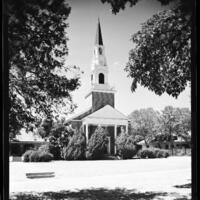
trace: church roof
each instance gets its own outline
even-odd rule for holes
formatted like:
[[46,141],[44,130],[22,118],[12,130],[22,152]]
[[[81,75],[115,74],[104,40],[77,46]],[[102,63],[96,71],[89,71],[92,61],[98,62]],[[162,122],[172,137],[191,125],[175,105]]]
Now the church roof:
[[100,22],[98,18],[97,32],[96,33],[95,44],[98,45],[103,45],[103,41],[102,36]]
[[89,115],[84,117],[85,118],[96,118],[111,119],[117,119],[128,120],[127,116],[126,116],[111,106],[109,105],[107,105],[102,108],[94,112]]
[[79,120],[81,120],[85,118],[94,118],[111,119],[117,119],[128,120],[128,117],[117,110],[111,106],[109,105],[107,105],[94,112],[92,112],[92,108],[90,108],[87,110],[67,120],[67,122]]
[[75,120],[81,120],[85,117],[92,113],[92,108],[90,108],[86,110],[85,111],[78,114],[67,120],[67,122],[69,122]]

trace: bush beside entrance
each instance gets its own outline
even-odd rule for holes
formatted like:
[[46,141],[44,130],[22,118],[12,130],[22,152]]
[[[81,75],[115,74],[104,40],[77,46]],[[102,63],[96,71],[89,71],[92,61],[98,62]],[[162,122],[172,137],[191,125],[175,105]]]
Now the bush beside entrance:
[[129,159],[133,158],[142,147],[141,145],[136,144],[133,136],[131,135],[126,134],[128,133],[122,133],[116,138],[116,142],[117,154],[123,159]]
[[107,140],[107,134],[106,130],[101,127],[97,127],[97,128],[93,134],[92,135],[88,142],[86,154],[86,158],[89,159],[99,159],[103,158],[105,149],[108,141]]
[[80,132],[76,131],[73,136],[69,139],[69,142],[67,146],[65,147],[63,147],[62,151],[63,159],[68,160],[84,160],[85,158],[85,152],[86,144],[85,137],[82,132]]

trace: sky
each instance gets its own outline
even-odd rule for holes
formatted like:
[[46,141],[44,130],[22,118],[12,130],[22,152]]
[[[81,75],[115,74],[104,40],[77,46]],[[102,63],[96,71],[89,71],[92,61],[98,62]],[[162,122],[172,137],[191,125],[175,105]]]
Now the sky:
[[142,0],[135,6],[131,8],[128,5],[125,10],[120,12],[116,15],[112,14],[109,4],[102,4],[100,0],[67,0],[67,1],[71,7],[71,12],[68,19],[69,26],[67,33],[69,40],[68,42],[69,54],[66,59],[66,65],[76,65],[84,72],[81,76],[81,86],[79,89],[72,93],[73,100],[78,106],[74,113],[75,115],[87,109],[92,105],[84,98],[89,91],[91,86],[90,80],[92,57],[98,18],[99,16],[100,19],[103,41],[105,48],[105,53],[109,70],[109,75],[108,79],[111,86],[114,86],[117,91],[115,95],[115,108],[126,115],[130,114],[133,111],[138,109],[151,107],[156,110],[160,111],[166,106],[171,105],[175,107],[186,107],[190,108],[191,104],[190,95],[190,88],[188,87],[181,93],[177,99],[174,98],[166,94],[159,96],[146,88],[139,86],[133,94],[130,90],[132,79],[127,77],[127,73],[123,70],[128,60],[129,51],[133,48],[133,44],[130,39],[133,34],[140,30],[141,26],[141,23],[143,23],[154,14],[168,8],[165,6],[161,6],[159,2],[155,0]]

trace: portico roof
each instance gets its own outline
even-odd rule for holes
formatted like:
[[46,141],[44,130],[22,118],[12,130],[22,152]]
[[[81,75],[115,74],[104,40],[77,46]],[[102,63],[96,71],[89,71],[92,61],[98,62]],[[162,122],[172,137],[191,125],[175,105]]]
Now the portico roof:
[[128,120],[128,117],[123,114],[111,106],[109,105],[107,105],[102,108],[98,110],[83,118],[83,120],[87,118],[88,120],[88,118],[109,119],[125,120]]

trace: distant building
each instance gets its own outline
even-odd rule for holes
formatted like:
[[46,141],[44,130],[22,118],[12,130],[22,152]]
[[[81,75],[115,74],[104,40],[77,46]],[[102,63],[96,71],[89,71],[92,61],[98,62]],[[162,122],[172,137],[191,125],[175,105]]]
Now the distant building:
[[22,129],[19,135],[16,135],[16,138],[10,141],[9,144],[9,152],[10,156],[18,156],[20,157],[26,150],[33,149],[37,148],[42,145],[48,143],[37,134],[36,134],[33,132],[28,132],[28,133],[24,130]]
[[88,141],[95,130],[99,125],[102,127],[107,129],[108,135],[107,154],[116,154],[115,140],[117,135],[121,132],[121,128],[123,127],[124,131],[128,131],[128,118],[123,114],[116,109],[115,108],[115,92],[114,88],[110,86],[108,78],[109,70],[106,59],[105,52],[105,47],[103,41],[101,30],[100,21],[98,20],[97,30],[96,35],[94,47],[93,58],[91,69],[91,88],[90,92],[86,96],[86,98],[91,97],[92,104],[90,108],[84,112],[79,114],[68,120],[72,127],[78,129],[82,126],[86,137],[86,143]]
[[[172,142],[174,148],[191,148],[191,132],[188,132],[188,137],[181,135],[176,136],[176,135],[173,136],[174,138]],[[146,142],[148,143],[148,147],[152,147],[164,149],[170,149],[171,142],[169,141],[156,141],[154,138],[152,141]],[[144,148],[146,147],[146,143],[145,140],[142,140],[136,144],[142,145],[143,149]]]

